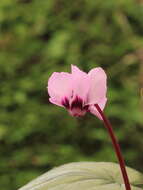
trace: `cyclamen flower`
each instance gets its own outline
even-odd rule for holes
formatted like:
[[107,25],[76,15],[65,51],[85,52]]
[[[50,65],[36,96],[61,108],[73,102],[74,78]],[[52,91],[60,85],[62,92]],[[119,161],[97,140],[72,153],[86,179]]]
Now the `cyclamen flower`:
[[95,115],[100,119],[102,120],[102,119],[98,111],[94,105],[98,104],[102,111],[104,108],[107,100],[106,95],[107,88],[106,81],[107,79],[106,74],[102,68],[98,67],[93,69],[87,73],[86,73],[82,71],[76,66],[72,65],[71,68],[71,73],[61,72],[62,73],[54,72],[49,79],[48,84],[48,92],[50,96],[49,100],[50,102],[59,106],[65,107],[72,116],[76,116],[77,117],[85,115],[86,112],[90,112]]
[[106,82],[107,78],[105,73],[103,69],[99,67],[92,69],[88,74],[82,71],[77,67],[73,65],[71,67],[72,72],[70,73],[61,72],[61,73],[54,72],[50,78],[49,77],[48,86],[48,92],[50,96],[49,100],[52,103],[66,108],[72,116],[81,116],[85,115],[86,112],[90,112],[95,115],[100,119],[103,120],[105,126],[108,132],[113,144],[119,163],[126,190],[131,190],[131,186],[130,183],[126,169],[124,159],[121,152],[120,147],[117,140],[113,130],[110,122],[105,115],[103,111],[104,108],[107,100],[106,95],[107,87]]

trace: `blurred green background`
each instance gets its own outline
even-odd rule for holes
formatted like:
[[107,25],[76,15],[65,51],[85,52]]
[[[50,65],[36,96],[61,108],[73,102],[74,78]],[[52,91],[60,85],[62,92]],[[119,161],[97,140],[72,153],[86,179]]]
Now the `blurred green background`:
[[5,190],[14,190],[24,185],[24,184],[55,166],[74,161],[117,161],[109,138],[102,122],[98,120],[95,116],[88,114],[84,117],[79,119],[72,118],[64,109],[56,106],[49,103],[46,88],[48,79],[52,72],[57,71],[63,71],[70,72],[70,64],[75,64],[85,71],[88,71],[93,68],[99,66],[103,67],[106,71],[108,75],[108,103],[105,110],[113,125],[118,138],[120,142],[127,165],[137,169],[143,172],[143,121],[142,117],[143,113],[143,103],[141,102],[140,89],[143,84],[143,0],[109,0],[107,1],[97,0],[11,0],[0,0],[0,7],[0,109],[0,189]]

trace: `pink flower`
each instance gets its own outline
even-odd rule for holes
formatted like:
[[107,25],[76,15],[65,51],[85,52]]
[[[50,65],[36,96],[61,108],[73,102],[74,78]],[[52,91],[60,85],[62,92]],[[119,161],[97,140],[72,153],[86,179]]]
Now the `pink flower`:
[[50,102],[59,106],[65,107],[72,116],[81,116],[85,115],[86,112],[90,112],[95,115],[100,119],[102,120],[102,119],[95,106],[93,105],[98,104],[103,111],[104,108],[107,100],[106,95],[107,88],[106,83],[106,74],[102,68],[98,67],[91,70],[88,74],[82,71],[76,66],[72,65],[71,68],[72,72],[70,73],[63,72],[59,73],[58,72],[54,72],[49,79],[48,84],[48,92],[50,96],[49,100]]

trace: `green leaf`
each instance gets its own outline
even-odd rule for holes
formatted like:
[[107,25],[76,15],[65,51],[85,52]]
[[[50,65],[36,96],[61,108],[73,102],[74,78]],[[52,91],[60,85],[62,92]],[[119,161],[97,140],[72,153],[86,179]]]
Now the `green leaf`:
[[[53,169],[46,173],[29,183],[25,186],[19,189],[20,190],[125,190],[125,185],[124,187],[122,176],[121,174],[119,165],[114,163],[98,162],[77,162],[73,163],[69,163]],[[127,166],[127,171],[131,185],[132,190],[143,190],[143,174],[135,170],[128,167]]]

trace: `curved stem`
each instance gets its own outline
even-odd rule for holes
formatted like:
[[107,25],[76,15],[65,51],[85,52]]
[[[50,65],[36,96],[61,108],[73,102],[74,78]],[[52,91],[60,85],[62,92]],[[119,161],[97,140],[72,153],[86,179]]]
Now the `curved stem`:
[[116,137],[115,136],[110,122],[106,117],[102,111],[98,104],[95,104],[95,106],[98,111],[104,122],[104,124],[106,128],[107,129],[110,136],[115,150],[120,166],[121,170],[125,185],[126,189],[127,190],[131,190],[131,188],[128,177],[127,172],[125,167],[125,163],[122,155],[121,150]]

